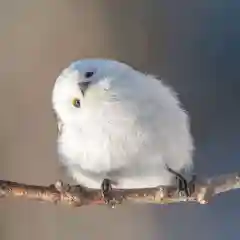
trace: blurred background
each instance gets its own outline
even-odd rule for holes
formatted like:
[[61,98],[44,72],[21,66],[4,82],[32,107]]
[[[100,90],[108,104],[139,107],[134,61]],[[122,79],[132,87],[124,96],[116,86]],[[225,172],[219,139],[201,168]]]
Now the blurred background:
[[[142,71],[161,76],[179,92],[179,96],[191,116],[193,133],[197,149],[195,156],[195,170],[199,175],[210,176],[240,170],[239,150],[240,134],[240,115],[239,104],[240,100],[239,63],[240,50],[239,46],[240,38],[240,2],[236,0],[229,1],[217,0],[149,0],[145,1],[77,0],[20,0],[0,1],[0,107],[1,111],[0,138],[0,178],[32,184],[50,184],[59,178],[66,179],[57,162],[56,145],[56,127],[51,107],[51,93],[54,82],[61,70],[74,60],[86,57],[98,57],[113,58],[127,63]],[[240,195],[237,190],[215,198],[209,205],[186,204],[165,206],[122,206],[113,211],[103,207],[87,207],[76,209],[16,199],[2,199],[0,203],[0,240],[39,239],[135,239],[139,240],[146,239],[195,239],[239,239],[239,205]]]

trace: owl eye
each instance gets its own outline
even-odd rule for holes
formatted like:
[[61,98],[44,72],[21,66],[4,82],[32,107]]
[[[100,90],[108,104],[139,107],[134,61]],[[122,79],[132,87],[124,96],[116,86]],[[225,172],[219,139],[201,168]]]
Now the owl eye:
[[81,104],[80,99],[76,98],[74,98],[72,102],[72,105],[77,108],[80,108]]
[[89,78],[93,76],[94,74],[94,72],[93,71],[90,71],[86,72],[84,76],[86,77],[84,78]]

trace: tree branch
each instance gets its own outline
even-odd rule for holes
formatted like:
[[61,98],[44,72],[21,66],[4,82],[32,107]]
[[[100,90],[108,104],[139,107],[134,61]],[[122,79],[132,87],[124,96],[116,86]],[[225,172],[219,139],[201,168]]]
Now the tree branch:
[[[113,207],[117,204],[121,204],[126,201],[142,203],[147,203],[164,204],[184,202],[197,202],[201,204],[207,204],[211,198],[221,193],[240,188],[240,173],[233,173],[200,180],[195,179],[191,186],[195,186],[188,198],[183,192],[179,192],[177,186],[160,186],[152,188],[132,189],[117,189],[113,188],[111,192],[112,199],[110,203]],[[86,188],[79,185],[64,185],[61,181],[57,181],[54,185],[46,186],[29,185],[10,181],[0,180],[0,197],[19,197],[58,204],[65,204],[79,207],[84,205],[99,204],[105,204],[101,190]]]

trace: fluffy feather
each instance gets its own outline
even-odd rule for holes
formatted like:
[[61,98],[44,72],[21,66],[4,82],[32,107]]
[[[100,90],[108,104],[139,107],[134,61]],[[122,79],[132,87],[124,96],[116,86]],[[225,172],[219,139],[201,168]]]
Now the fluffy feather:
[[[99,188],[103,179],[108,178],[117,182],[117,187],[124,188],[137,188],[171,184],[173,177],[165,168],[165,164],[177,171],[188,170],[193,166],[192,157],[194,149],[193,140],[190,133],[189,120],[187,113],[183,110],[175,92],[161,81],[152,76],[144,74],[123,63],[105,59],[85,59],[73,63],[60,74],[55,83],[52,98],[53,107],[62,126],[61,133],[58,138],[58,148],[61,163],[66,166],[71,176],[80,184],[94,188]],[[86,80],[84,76],[87,71],[94,71],[93,77],[88,79],[91,83],[83,97],[79,87],[78,83]],[[74,108],[71,100],[76,97],[81,100],[81,108]]]

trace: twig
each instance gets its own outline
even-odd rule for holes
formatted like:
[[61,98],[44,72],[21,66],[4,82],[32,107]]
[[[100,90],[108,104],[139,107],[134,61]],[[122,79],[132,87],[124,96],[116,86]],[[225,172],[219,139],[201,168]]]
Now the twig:
[[[111,203],[114,206],[123,203],[124,201],[128,201],[142,203],[149,203],[164,204],[184,202],[197,202],[203,204],[208,203],[211,198],[221,193],[240,188],[240,173],[232,173],[204,179],[200,181],[195,179],[194,185],[194,189],[189,197],[179,194],[177,186],[160,186],[152,188],[132,189],[113,189],[111,193],[113,199]],[[75,206],[79,206],[95,204],[105,204],[102,194],[101,189],[90,189],[77,185],[71,186],[67,185],[65,186],[61,181],[57,181],[54,185],[46,186],[29,185],[10,181],[0,180],[0,197],[21,197],[29,199],[38,200],[58,204],[60,203]]]

